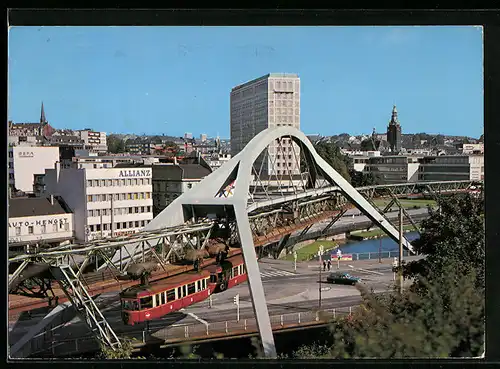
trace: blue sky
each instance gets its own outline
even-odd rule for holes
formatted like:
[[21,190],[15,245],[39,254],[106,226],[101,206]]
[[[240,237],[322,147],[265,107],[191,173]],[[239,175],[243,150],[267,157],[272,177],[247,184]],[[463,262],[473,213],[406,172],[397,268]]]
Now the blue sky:
[[229,137],[229,95],[232,87],[270,72],[298,73],[301,79],[301,130],[308,134],[370,133],[374,126],[379,133],[385,131],[394,102],[398,108],[403,133],[427,132],[478,137],[483,133],[483,66],[482,29],[478,27],[41,27],[16,27],[9,30],[9,119],[18,122],[38,121],[43,99],[47,118],[54,127],[78,129],[89,128],[110,133],[163,134],[179,136],[186,132],[216,136]]

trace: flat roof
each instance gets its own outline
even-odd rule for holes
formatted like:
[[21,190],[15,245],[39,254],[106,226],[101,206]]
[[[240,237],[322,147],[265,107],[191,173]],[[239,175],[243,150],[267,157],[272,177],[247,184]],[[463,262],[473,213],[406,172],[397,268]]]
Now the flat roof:
[[54,196],[53,204],[51,204],[50,197],[12,198],[9,199],[9,206],[8,213],[9,218],[28,217],[32,216],[55,215],[71,213],[69,209],[58,197]]
[[299,78],[299,75],[295,73],[269,73],[265,75],[252,80],[236,86],[231,90],[233,91],[237,90],[254,83],[264,79],[266,79],[270,77],[293,78]]

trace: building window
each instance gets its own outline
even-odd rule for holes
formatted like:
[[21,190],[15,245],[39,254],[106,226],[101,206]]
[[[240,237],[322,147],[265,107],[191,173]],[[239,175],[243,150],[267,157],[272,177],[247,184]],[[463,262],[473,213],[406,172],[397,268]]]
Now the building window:
[[134,193],[133,195],[134,195],[133,199],[134,197],[134,200],[138,200],[139,196],[138,197],[138,193]]
[[93,212],[93,210],[89,210],[88,213],[88,217],[93,217],[94,210]]
[[140,226],[139,223],[139,221],[135,221],[135,226],[136,228]]
[[90,187],[92,187],[93,183],[92,180],[88,180],[87,182],[87,186]]
[[96,226],[95,224],[96,231],[100,231],[101,230],[101,226],[102,225],[98,224]]
[[147,192],[146,194],[146,198],[149,199],[151,198],[151,193]]
[[93,196],[92,195],[88,195],[87,197],[87,201],[90,202],[92,202],[93,198],[92,199]]
[[64,225],[64,229],[65,231],[69,231],[69,223],[65,223]]
[[56,222],[54,225],[53,223],[53,232],[57,233],[58,231],[58,226]]
[[106,231],[108,230],[108,224],[103,224],[103,230]]
[[129,223],[129,228],[133,228],[133,223],[131,220]]
[[92,233],[94,230],[94,225],[90,225],[89,228]]
[[151,206],[147,206],[147,212],[151,212]]
[[127,223],[125,222],[122,223],[122,228],[125,229],[127,228]]
[[46,225],[42,225],[41,228],[41,233],[44,234],[46,233]]
[[132,194],[131,193],[127,193],[127,200],[131,200],[132,198]]
[[145,212],[145,208],[143,205],[140,209],[140,212],[143,213]]
[[141,227],[144,227],[145,225],[145,221],[143,221],[145,220],[141,221]]

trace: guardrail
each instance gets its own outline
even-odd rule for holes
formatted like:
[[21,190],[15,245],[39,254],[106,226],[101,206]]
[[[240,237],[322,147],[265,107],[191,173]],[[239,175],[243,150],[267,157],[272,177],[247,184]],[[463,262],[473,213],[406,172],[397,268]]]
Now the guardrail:
[[[241,336],[258,333],[257,324],[255,318],[247,318],[238,320],[229,320],[205,324],[201,323],[166,327],[153,333],[143,330],[128,332],[119,338],[123,340],[130,340],[136,349],[149,344],[174,344],[186,341],[197,341],[234,336]],[[335,319],[349,316],[357,306],[344,307],[314,311],[299,312],[270,316],[273,331],[311,326],[327,323]],[[47,339],[47,335],[40,335],[31,341],[31,359],[37,354],[42,354],[46,358],[49,354],[54,357],[75,355],[79,353],[95,351],[99,351],[99,346],[94,336],[87,336],[74,339],[59,340]]]

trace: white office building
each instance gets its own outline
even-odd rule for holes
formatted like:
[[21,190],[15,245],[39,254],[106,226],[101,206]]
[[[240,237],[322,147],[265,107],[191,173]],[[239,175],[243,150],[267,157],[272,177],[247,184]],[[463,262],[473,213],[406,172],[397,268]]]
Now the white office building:
[[[230,126],[231,156],[235,155],[241,151],[249,141],[261,131],[270,127],[291,126],[300,129],[300,80],[297,74],[271,73],[233,88],[230,97]],[[274,174],[269,169],[275,166],[277,175],[287,173],[291,170],[293,174],[300,174],[300,156],[299,147],[292,143],[289,138],[281,142],[281,147],[276,143],[269,146],[268,161],[263,163],[263,173]],[[256,161],[256,166],[260,166],[262,162],[262,157]]]
[[27,193],[33,192],[34,176],[36,174],[43,174],[46,169],[53,168],[55,163],[59,161],[59,147],[39,147],[15,146],[8,149],[8,161],[9,185],[20,191]]
[[152,168],[100,168],[96,169],[84,168],[69,168],[61,169],[58,162],[54,169],[46,170],[45,181],[46,194],[61,195],[73,211],[75,218],[75,235],[77,240],[84,241],[118,236],[138,232],[153,219],[152,178]]
[[448,181],[469,180],[484,181],[484,155],[445,155],[440,156],[426,157],[421,159],[418,175],[420,181]]

